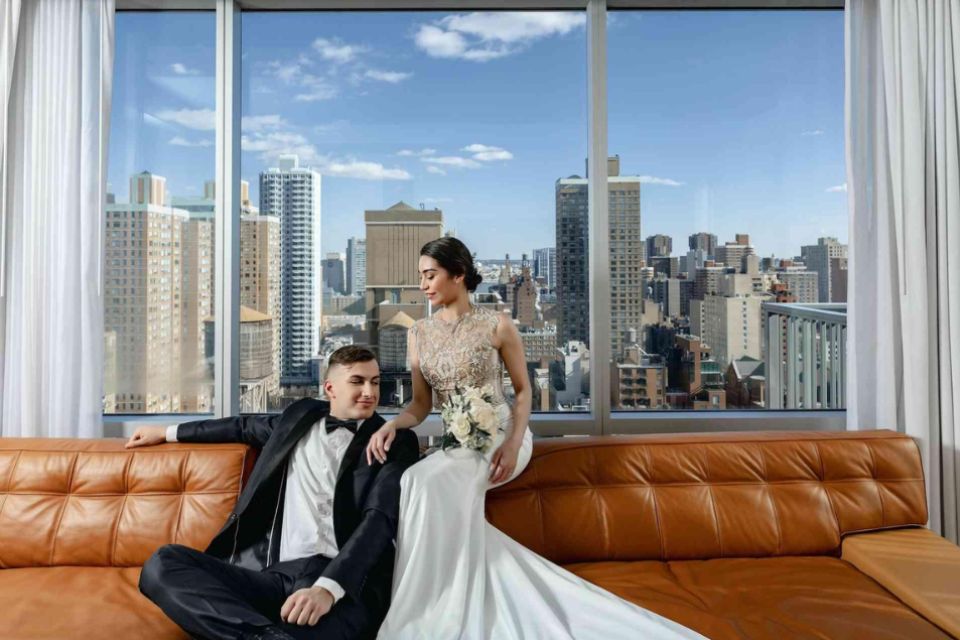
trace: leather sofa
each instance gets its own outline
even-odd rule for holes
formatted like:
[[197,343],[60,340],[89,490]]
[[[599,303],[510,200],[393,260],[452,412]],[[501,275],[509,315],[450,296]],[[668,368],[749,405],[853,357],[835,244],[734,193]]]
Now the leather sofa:
[[901,639],[920,640],[960,637],[960,549],[923,527],[927,519],[923,476],[918,449],[911,439],[888,431],[844,433],[759,433],[678,436],[586,438],[537,441],[530,465],[518,479],[487,494],[487,516],[492,524],[535,551],[609,591],[718,640],[746,638],[865,640]]
[[[531,465],[517,480],[488,494],[488,516],[495,525],[533,549],[620,596],[687,625],[712,638],[918,639],[960,637],[960,549],[922,527],[926,517],[919,453],[911,439],[884,431],[850,434],[781,434],[584,438],[536,441]],[[158,546],[171,541],[203,549],[229,514],[255,458],[243,445],[172,444],[128,451],[116,440],[0,439],[0,637],[7,639],[181,639],[187,637],[136,589],[141,565]]]
[[171,542],[204,548],[232,511],[243,482],[253,463],[252,450],[243,445],[195,445],[172,444],[126,451],[121,440],[35,439],[0,439],[0,639],[179,639],[188,637],[137,590],[140,568],[158,546]]

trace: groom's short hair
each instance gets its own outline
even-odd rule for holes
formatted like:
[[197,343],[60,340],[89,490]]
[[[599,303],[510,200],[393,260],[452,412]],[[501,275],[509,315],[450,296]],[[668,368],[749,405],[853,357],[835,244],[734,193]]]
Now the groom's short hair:
[[365,347],[357,345],[350,345],[340,348],[334,351],[329,358],[327,369],[327,376],[335,366],[340,365],[344,366],[360,362],[378,361],[376,355],[369,349]]

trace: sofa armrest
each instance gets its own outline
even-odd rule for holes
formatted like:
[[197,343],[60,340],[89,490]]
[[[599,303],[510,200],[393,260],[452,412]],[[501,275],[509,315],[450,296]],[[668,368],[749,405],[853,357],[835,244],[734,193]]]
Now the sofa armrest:
[[951,635],[960,638],[960,548],[926,528],[879,531],[848,536],[842,542],[842,558],[873,579],[924,617]]

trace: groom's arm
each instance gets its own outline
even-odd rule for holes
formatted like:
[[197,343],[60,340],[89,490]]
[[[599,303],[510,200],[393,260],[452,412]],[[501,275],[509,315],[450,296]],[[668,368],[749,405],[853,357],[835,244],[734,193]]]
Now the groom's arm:
[[[263,448],[276,427],[283,418],[283,414],[253,414],[187,422],[169,427],[166,436],[168,442],[221,443],[226,442],[235,442],[247,444],[259,449]],[[298,401],[289,407],[287,411],[294,409],[299,403],[311,401],[305,398]]]
[[168,442],[215,443],[233,442],[244,443],[262,450],[282,414],[252,414],[248,415],[186,422],[168,427],[166,438]]
[[367,575],[396,536],[399,516],[400,488],[400,478],[405,470],[419,460],[419,447],[416,435],[408,430],[399,431],[388,455],[387,460],[377,474],[363,509],[361,522],[338,554],[327,566],[318,582],[322,587],[324,578],[332,580],[356,600],[360,602],[360,594]]

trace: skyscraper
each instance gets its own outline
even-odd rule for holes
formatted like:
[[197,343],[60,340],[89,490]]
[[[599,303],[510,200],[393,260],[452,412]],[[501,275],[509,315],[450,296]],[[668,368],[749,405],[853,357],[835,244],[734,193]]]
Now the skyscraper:
[[106,396],[113,396],[115,410],[122,413],[181,412],[183,316],[182,275],[183,259],[181,251],[184,225],[189,221],[189,212],[166,205],[166,182],[164,178],[144,172],[131,178],[129,203],[107,204],[105,212],[104,291],[105,307],[105,330],[116,341],[114,389],[105,388]]
[[402,201],[385,210],[366,210],[365,215],[367,249],[366,308],[370,344],[379,345],[379,324],[391,319],[397,311],[402,311],[415,320],[422,318],[426,312],[426,302],[419,288],[419,277],[417,268],[421,247],[429,241],[440,238],[443,234],[443,213],[440,209],[426,210],[415,209]]
[[[611,308],[611,328],[612,352],[615,358],[621,355],[627,329],[641,330],[642,301],[641,290],[641,269],[646,245],[641,235],[640,180],[639,176],[620,176],[618,156],[608,159]],[[560,343],[572,341],[589,342],[588,235],[588,179],[573,176],[556,182],[556,232],[558,299],[560,310]]]
[[348,240],[346,256],[346,270],[347,288],[346,293],[349,295],[364,295],[366,286],[366,239],[353,237]]
[[718,244],[717,235],[704,232],[698,232],[688,237],[690,251],[704,251],[706,254],[706,259],[714,259],[716,248]]
[[534,268],[533,273],[535,277],[544,278],[548,289],[553,289],[556,285],[556,250],[553,246],[548,248],[533,249],[533,263]]
[[743,234],[738,234],[736,242],[727,242],[722,246],[717,247],[715,251],[716,261],[725,265],[725,266],[734,268],[737,273],[744,273],[743,260],[744,256],[755,254],[754,248],[749,244],[749,237]]
[[[266,399],[276,395],[279,389],[281,362],[281,326],[282,322],[281,295],[280,220],[275,216],[251,214],[241,216],[240,293],[240,306],[262,313],[270,319],[272,368],[270,375],[262,386]],[[252,408],[258,406],[260,402],[245,402],[241,398],[241,403]],[[263,327],[261,319],[258,327],[258,333]]]
[[762,359],[762,325],[761,304],[770,300],[769,294],[757,294],[753,292],[752,276],[746,274],[726,274],[720,278],[717,294],[707,294],[703,300],[691,299],[691,334],[700,336],[705,345],[709,346],[717,361],[725,368],[732,360],[745,356]]
[[657,234],[647,237],[646,242],[646,259],[649,264],[653,257],[669,257],[672,253],[672,237],[661,234]]
[[312,169],[300,167],[297,155],[281,155],[277,166],[260,174],[260,210],[263,214],[279,217],[281,226],[281,311],[282,315],[281,344],[281,385],[308,385],[315,382],[311,367],[311,359],[318,354],[322,299],[321,284],[321,175]]
[[329,289],[337,293],[342,294],[346,293],[346,262],[342,253],[335,252],[333,253],[327,253],[322,265],[323,283],[325,289]]
[[848,246],[840,243],[837,239],[832,237],[820,237],[816,245],[801,246],[801,256],[809,271],[815,271],[819,274],[818,283],[818,302],[829,302],[833,300],[832,291],[833,270],[831,260],[837,258],[848,258]]

